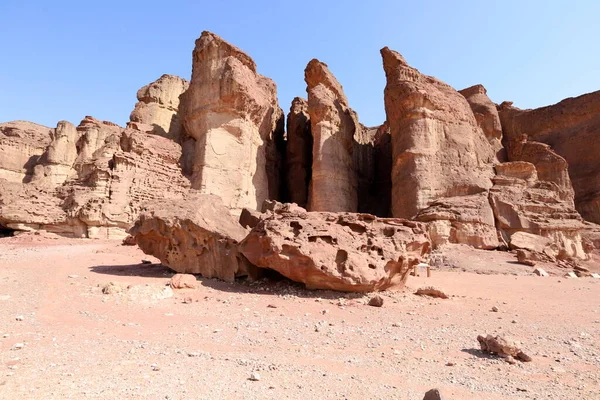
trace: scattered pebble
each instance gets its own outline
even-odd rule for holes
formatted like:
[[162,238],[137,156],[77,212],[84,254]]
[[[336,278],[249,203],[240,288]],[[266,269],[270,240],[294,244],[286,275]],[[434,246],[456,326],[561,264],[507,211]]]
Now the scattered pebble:
[[499,308],[497,306],[493,306],[491,309],[492,312],[499,312]]
[[24,316],[20,315],[15,318],[17,322],[18,321],[22,321],[24,320]]
[[369,306],[378,307],[382,307],[384,302],[384,301],[382,297],[378,295],[374,295],[369,301],[368,304]]
[[259,381],[261,380],[261,376],[257,372],[253,372],[250,376],[249,380],[254,381]]

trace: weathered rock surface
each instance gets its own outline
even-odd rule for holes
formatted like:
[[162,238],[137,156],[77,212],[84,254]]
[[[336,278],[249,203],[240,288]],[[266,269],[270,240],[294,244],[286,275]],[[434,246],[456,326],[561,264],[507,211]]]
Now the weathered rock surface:
[[520,141],[525,134],[529,141],[541,142],[546,144],[568,163],[568,170],[575,194],[575,202],[576,208],[586,220],[600,224],[600,156],[600,142],[598,138],[600,134],[600,90],[577,97],[566,99],[554,105],[531,110],[522,110],[512,106],[512,103],[506,102],[500,105],[499,114],[502,122],[503,132],[507,147],[511,142]]
[[157,257],[163,264],[180,273],[199,274],[207,278],[219,278],[231,282],[238,276],[247,275],[247,261],[238,253],[237,245],[246,235],[247,231],[238,224],[217,196],[211,195],[192,194],[181,200],[166,202],[160,200],[147,203],[145,212],[140,215],[130,232],[135,237],[139,247],[146,253]]
[[77,156],[77,143],[79,139],[79,133],[74,125],[66,121],[60,121],[57,125],[56,129],[51,130],[51,141],[44,153],[40,158],[39,162],[34,168],[34,174],[32,181],[51,187],[61,186],[68,178],[75,176],[76,172],[73,167]]
[[299,97],[293,99],[287,119],[287,140],[286,153],[287,177],[286,181],[288,190],[289,201],[297,204],[301,207],[306,207],[308,200],[308,190],[312,175],[312,162],[313,140],[311,132],[311,126],[310,117],[308,113],[308,101]]
[[353,161],[354,136],[360,128],[357,115],[349,106],[341,85],[329,70],[327,65],[313,58],[308,64],[305,70],[305,80],[307,84],[308,98],[308,112],[310,119],[313,142],[312,178],[310,183],[308,209],[312,211],[356,212],[358,208],[357,185],[357,174]]
[[272,269],[292,280],[305,283],[308,288],[358,292],[367,292],[403,286],[410,271],[430,249],[430,243],[423,225],[419,223],[400,219],[380,219],[368,214],[309,212],[293,204],[284,204],[266,212],[259,223],[241,243],[239,248],[249,261],[260,268]]
[[490,192],[490,198],[496,221],[496,225],[506,241],[514,247],[515,235],[522,236],[526,233],[545,237],[557,249],[556,256],[565,257],[587,258],[582,242],[581,233],[584,227],[581,217],[574,209],[571,202],[563,200],[561,190],[555,183],[539,181],[535,167],[532,163],[519,161],[500,164],[496,166],[497,175],[494,179],[494,186]]
[[403,218],[412,218],[433,201],[441,198],[472,195],[485,192],[492,187],[491,179],[494,174],[493,165],[496,161],[495,151],[480,127],[467,100],[450,86],[432,77],[426,76],[408,65],[400,54],[385,47],[381,51],[387,82],[384,93],[387,118],[390,127],[393,165],[392,172],[392,216]]
[[248,55],[210,32],[204,32],[197,41],[193,56],[193,71],[189,88],[182,97],[181,111],[186,131],[195,141],[192,177],[192,187],[206,194],[217,194],[222,198],[225,206],[237,217],[243,207],[256,208],[267,198],[278,198],[280,189],[280,175],[281,161],[277,147],[283,138],[284,124],[283,113],[278,104],[275,82],[257,73],[255,63]]
[[41,156],[45,151],[51,140],[51,128],[26,121],[13,121],[0,124],[0,179],[4,179],[11,182],[27,182],[32,179],[34,166],[38,163]]
[[138,102],[135,107],[130,116],[130,121],[136,123],[136,127],[140,128],[140,124],[148,125],[148,132],[172,139],[173,140],[179,142],[183,134],[183,127],[179,112],[180,97],[187,89],[189,84],[186,80],[176,76],[165,74],[155,81],[141,88],[137,93]]

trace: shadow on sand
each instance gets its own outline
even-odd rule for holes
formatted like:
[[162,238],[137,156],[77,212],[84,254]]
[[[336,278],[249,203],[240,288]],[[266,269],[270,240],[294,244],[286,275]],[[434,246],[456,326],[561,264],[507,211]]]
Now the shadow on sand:
[[[233,282],[227,282],[214,278],[205,278],[199,275],[195,275],[197,280],[202,286],[226,293],[244,293],[270,295],[290,295],[302,298],[318,298],[332,300],[341,298],[352,299],[364,297],[364,293],[347,293],[328,290],[309,290],[301,283],[292,281],[273,271],[268,271],[265,277],[259,280],[254,281],[245,277],[238,278]],[[118,276],[133,276],[147,278],[170,278],[177,273],[161,264],[141,264],[117,265],[100,265],[90,267],[90,271],[99,274]]]
[[469,348],[471,349],[462,349],[461,351],[477,357],[479,358],[486,359],[498,359],[498,356],[490,354],[490,353],[483,352],[482,350],[474,348]]

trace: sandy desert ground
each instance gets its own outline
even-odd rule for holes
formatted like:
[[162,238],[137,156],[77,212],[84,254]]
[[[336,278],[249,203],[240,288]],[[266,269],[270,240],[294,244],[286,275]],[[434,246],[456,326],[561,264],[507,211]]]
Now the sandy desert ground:
[[[547,278],[532,275],[532,268],[514,263],[514,256],[506,253],[458,250],[447,257],[452,268],[434,269],[430,279],[423,274],[410,278],[406,290],[383,293],[384,305],[380,309],[366,304],[371,296],[307,290],[286,280],[230,283],[200,278],[198,289],[172,290],[166,286],[174,273],[137,249],[114,242],[52,238],[40,234],[0,239],[0,399],[14,399],[419,399],[431,388],[439,388],[446,399],[600,399],[600,278],[565,279],[559,269]],[[513,337],[534,361],[512,365],[478,350],[477,334],[499,334]],[[452,297],[446,300],[414,296],[417,287],[436,285]],[[110,294],[102,293],[109,281],[115,283]]]

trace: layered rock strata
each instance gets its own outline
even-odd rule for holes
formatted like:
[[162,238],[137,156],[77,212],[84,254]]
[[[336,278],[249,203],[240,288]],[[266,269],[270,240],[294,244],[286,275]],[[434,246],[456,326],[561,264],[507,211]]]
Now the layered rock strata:
[[34,173],[33,169],[51,141],[51,129],[47,127],[30,122],[24,121],[14,121],[0,124],[0,178],[12,182],[26,183],[32,179]]

